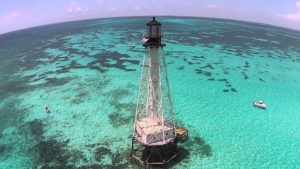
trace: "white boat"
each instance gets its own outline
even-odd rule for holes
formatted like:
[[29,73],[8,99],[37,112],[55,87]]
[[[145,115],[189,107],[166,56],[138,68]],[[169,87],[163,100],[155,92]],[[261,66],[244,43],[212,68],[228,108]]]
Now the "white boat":
[[253,106],[264,109],[268,108],[267,107],[267,105],[261,100],[257,101],[255,101],[253,102]]

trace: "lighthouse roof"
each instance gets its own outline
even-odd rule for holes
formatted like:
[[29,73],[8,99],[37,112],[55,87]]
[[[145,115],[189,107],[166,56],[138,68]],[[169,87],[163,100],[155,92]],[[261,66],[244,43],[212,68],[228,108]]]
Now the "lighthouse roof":
[[154,26],[161,25],[161,23],[156,21],[154,16],[153,19],[153,20],[147,23],[147,26]]

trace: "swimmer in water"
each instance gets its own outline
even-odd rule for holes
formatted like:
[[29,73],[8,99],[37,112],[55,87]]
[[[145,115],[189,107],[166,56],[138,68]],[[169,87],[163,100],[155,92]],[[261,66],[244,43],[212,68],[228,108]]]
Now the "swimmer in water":
[[50,113],[50,110],[48,104],[45,108],[45,112],[48,113]]

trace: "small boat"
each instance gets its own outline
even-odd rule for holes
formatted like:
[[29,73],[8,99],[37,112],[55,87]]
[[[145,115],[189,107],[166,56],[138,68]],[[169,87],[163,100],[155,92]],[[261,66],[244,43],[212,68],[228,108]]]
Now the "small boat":
[[267,107],[267,105],[261,100],[257,101],[255,101],[253,102],[253,106],[263,109],[266,109]]

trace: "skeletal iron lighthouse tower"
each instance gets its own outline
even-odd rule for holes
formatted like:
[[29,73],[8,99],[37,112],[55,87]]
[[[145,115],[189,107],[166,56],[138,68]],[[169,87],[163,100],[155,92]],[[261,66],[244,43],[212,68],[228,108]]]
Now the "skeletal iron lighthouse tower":
[[142,72],[139,89],[138,98],[135,114],[135,119],[132,142],[132,148],[131,155],[132,159],[137,161],[143,165],[164,164],[168,162],[177,156],[178,150],[176,140],[176,136],[174,118],[170,93],[165,59],[163,50],[164,44],[161,44],[161,24],[155,20],[153,16],[153,20],[147,24],[148,29],[146,35],[143,40],[144,52],[145,52],[144,57]]

